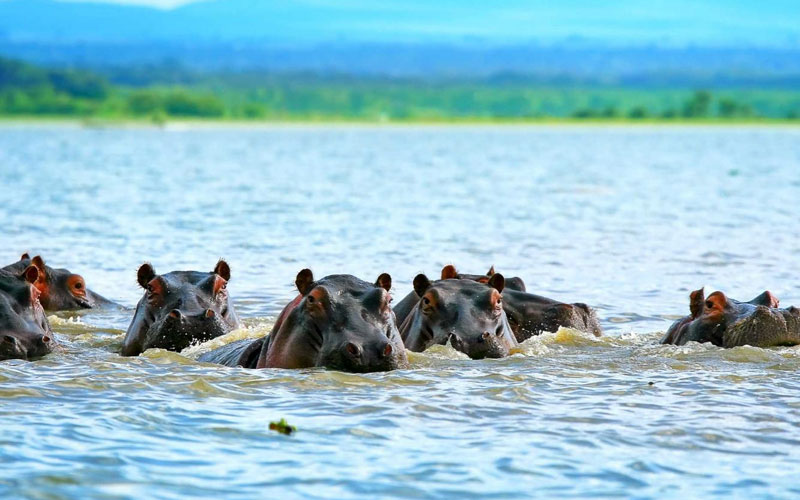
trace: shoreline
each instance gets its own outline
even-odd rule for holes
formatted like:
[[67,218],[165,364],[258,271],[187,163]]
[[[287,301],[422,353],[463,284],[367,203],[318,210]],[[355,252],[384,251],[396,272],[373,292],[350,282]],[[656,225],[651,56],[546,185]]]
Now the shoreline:
[[552,118],[517,120],[472,119],[442,120],[365,120],[333,119],[245,120],[229,119],[179,119],[156,122],[149,119],[125,118],[88,118],[41,116],[0,116],[0,127],[51,126],[59,126],[86,129],[159,129],[170,130],[208,128],[295,128],[318,127],[355,127],[388,128],[423,127],[571,127],[578,126],[624,128],[651,127],[676,127],[767,128],[800,128],[800,120],[780,119],[739,120],[697,119],[686,120],[646,119],[639,120],[623,119],[594,119]]

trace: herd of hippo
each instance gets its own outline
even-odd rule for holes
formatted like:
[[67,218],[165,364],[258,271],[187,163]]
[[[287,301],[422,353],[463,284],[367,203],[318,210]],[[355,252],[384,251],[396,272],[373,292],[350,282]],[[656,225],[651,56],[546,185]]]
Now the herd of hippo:
[[[407,365],[406,350],[420,352],[436,344],[448,344],[474,359],[499,358],[509,355],[518,344],[535,335],[567,327],[601,336],[602,332],[594,310],[583,303],[565,303],[529,293],[520,277],[507,278],[491,269],[485,275],[461,274],[451,265],[443,267],[439,281],[420,274],[413,279],[413,290],[393,308],[390,293],[393,278],[384,272],[372,283],[347,275],[331,275],[316,280],[309,269],[300,270],[295,279],[298,294],[281,312],[269,335],[262,338],[240,340],[201,355],[198,360],[248,368],[296,368],[321,367],[352,372],[387,371]],[[221,259],[211,272],[180,271],[158,274],[150,263],[139,267],[136,280],[144,290],[124,339],[120,354],[133,357],[152,347],[178,351],[225,334],[241,326],[226,286],[232,275],[229,265]],[[47,266],[41,257],[23,254],[19,261],[0,269],[0,359],[35,359],[49,354],[57,343],[44,312],[120,306],[87,288],[83,276]],[[719,290],[706,297],[702,289],[690,293],[690,314],[672,324],[661,343],[682,345],[690,341],[709,342],[722,347],[748,345],[760,347],[800,345],[800,310],[794,307],[780,308],[778,299],[768,291],[745,303],[729,298]]]

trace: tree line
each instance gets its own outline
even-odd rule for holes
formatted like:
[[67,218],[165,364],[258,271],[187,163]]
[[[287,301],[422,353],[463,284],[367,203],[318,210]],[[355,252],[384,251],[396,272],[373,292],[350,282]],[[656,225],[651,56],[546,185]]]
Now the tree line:
[[410,121],[571,119],[576,120],[725,120],[800,119],[800,89],[729,90],[654,89],[554,86],[545,87],[522,81],[495,83],[462,81],[366,80],[272,75],[266,79],[250,78],[247,85],[233,83],[216,74],[189,84],[129,86],[114,84],[103,76],[86,70],[44,68],[16,60],[0,58],[0,116],[52,116],[163,120],[178,118],[266,120],[323,120]]

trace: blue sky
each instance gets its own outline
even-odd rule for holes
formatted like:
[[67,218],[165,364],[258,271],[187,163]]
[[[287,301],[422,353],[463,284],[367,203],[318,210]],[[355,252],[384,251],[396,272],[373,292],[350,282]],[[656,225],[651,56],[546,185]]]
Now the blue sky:
[[[800,45],[800,0],[747,1],[743,0],[566,0],[558,2],[547,0],[205,0],[90,0],[96,4],[105,3],[158,7],[163,14],[158,18],[148,17],[138,32],[174,29],[176,36],[206,36],[221,39],[239,36],[253,38],[275,36],[279,38],[294,34],[310,39],[338,39],[380,41],[452,40],[473,37],[494,42],[547,41],[576,37],[626,45],[652,43],[686,45]],[[10,33],[26,32],[26,22],[35,28],[39,15],[47,15],[46,9],[0,26]],[[82,20],[77,13],[72,19],[67,13],[51,22],[66,34],[73,34]],[[131,26],[125,26],[125,18],[133,22],[137,18],[122,15],[121,36],[134,36]],[[23,10],[35,0],[0,0],[0,15],[4,4],[16,3]],[[87,30],[86,36],[91,37],[94,30]],[[79,0],[60,0],[74,4]],[[94,24],[101,33],[104,27]]]

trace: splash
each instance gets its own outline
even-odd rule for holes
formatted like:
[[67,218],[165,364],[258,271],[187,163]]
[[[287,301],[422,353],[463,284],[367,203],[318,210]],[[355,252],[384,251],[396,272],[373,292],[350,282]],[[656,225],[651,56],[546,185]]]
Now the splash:
[[181,351],[181,355],[191,359],[195,359],[203,354],[233,342],[245,339],[255,339],[263,337],[269,334],[274,324],[274,320],[258,321],[251,325],[236,329],[224,335],[199,344],[193,344]]

